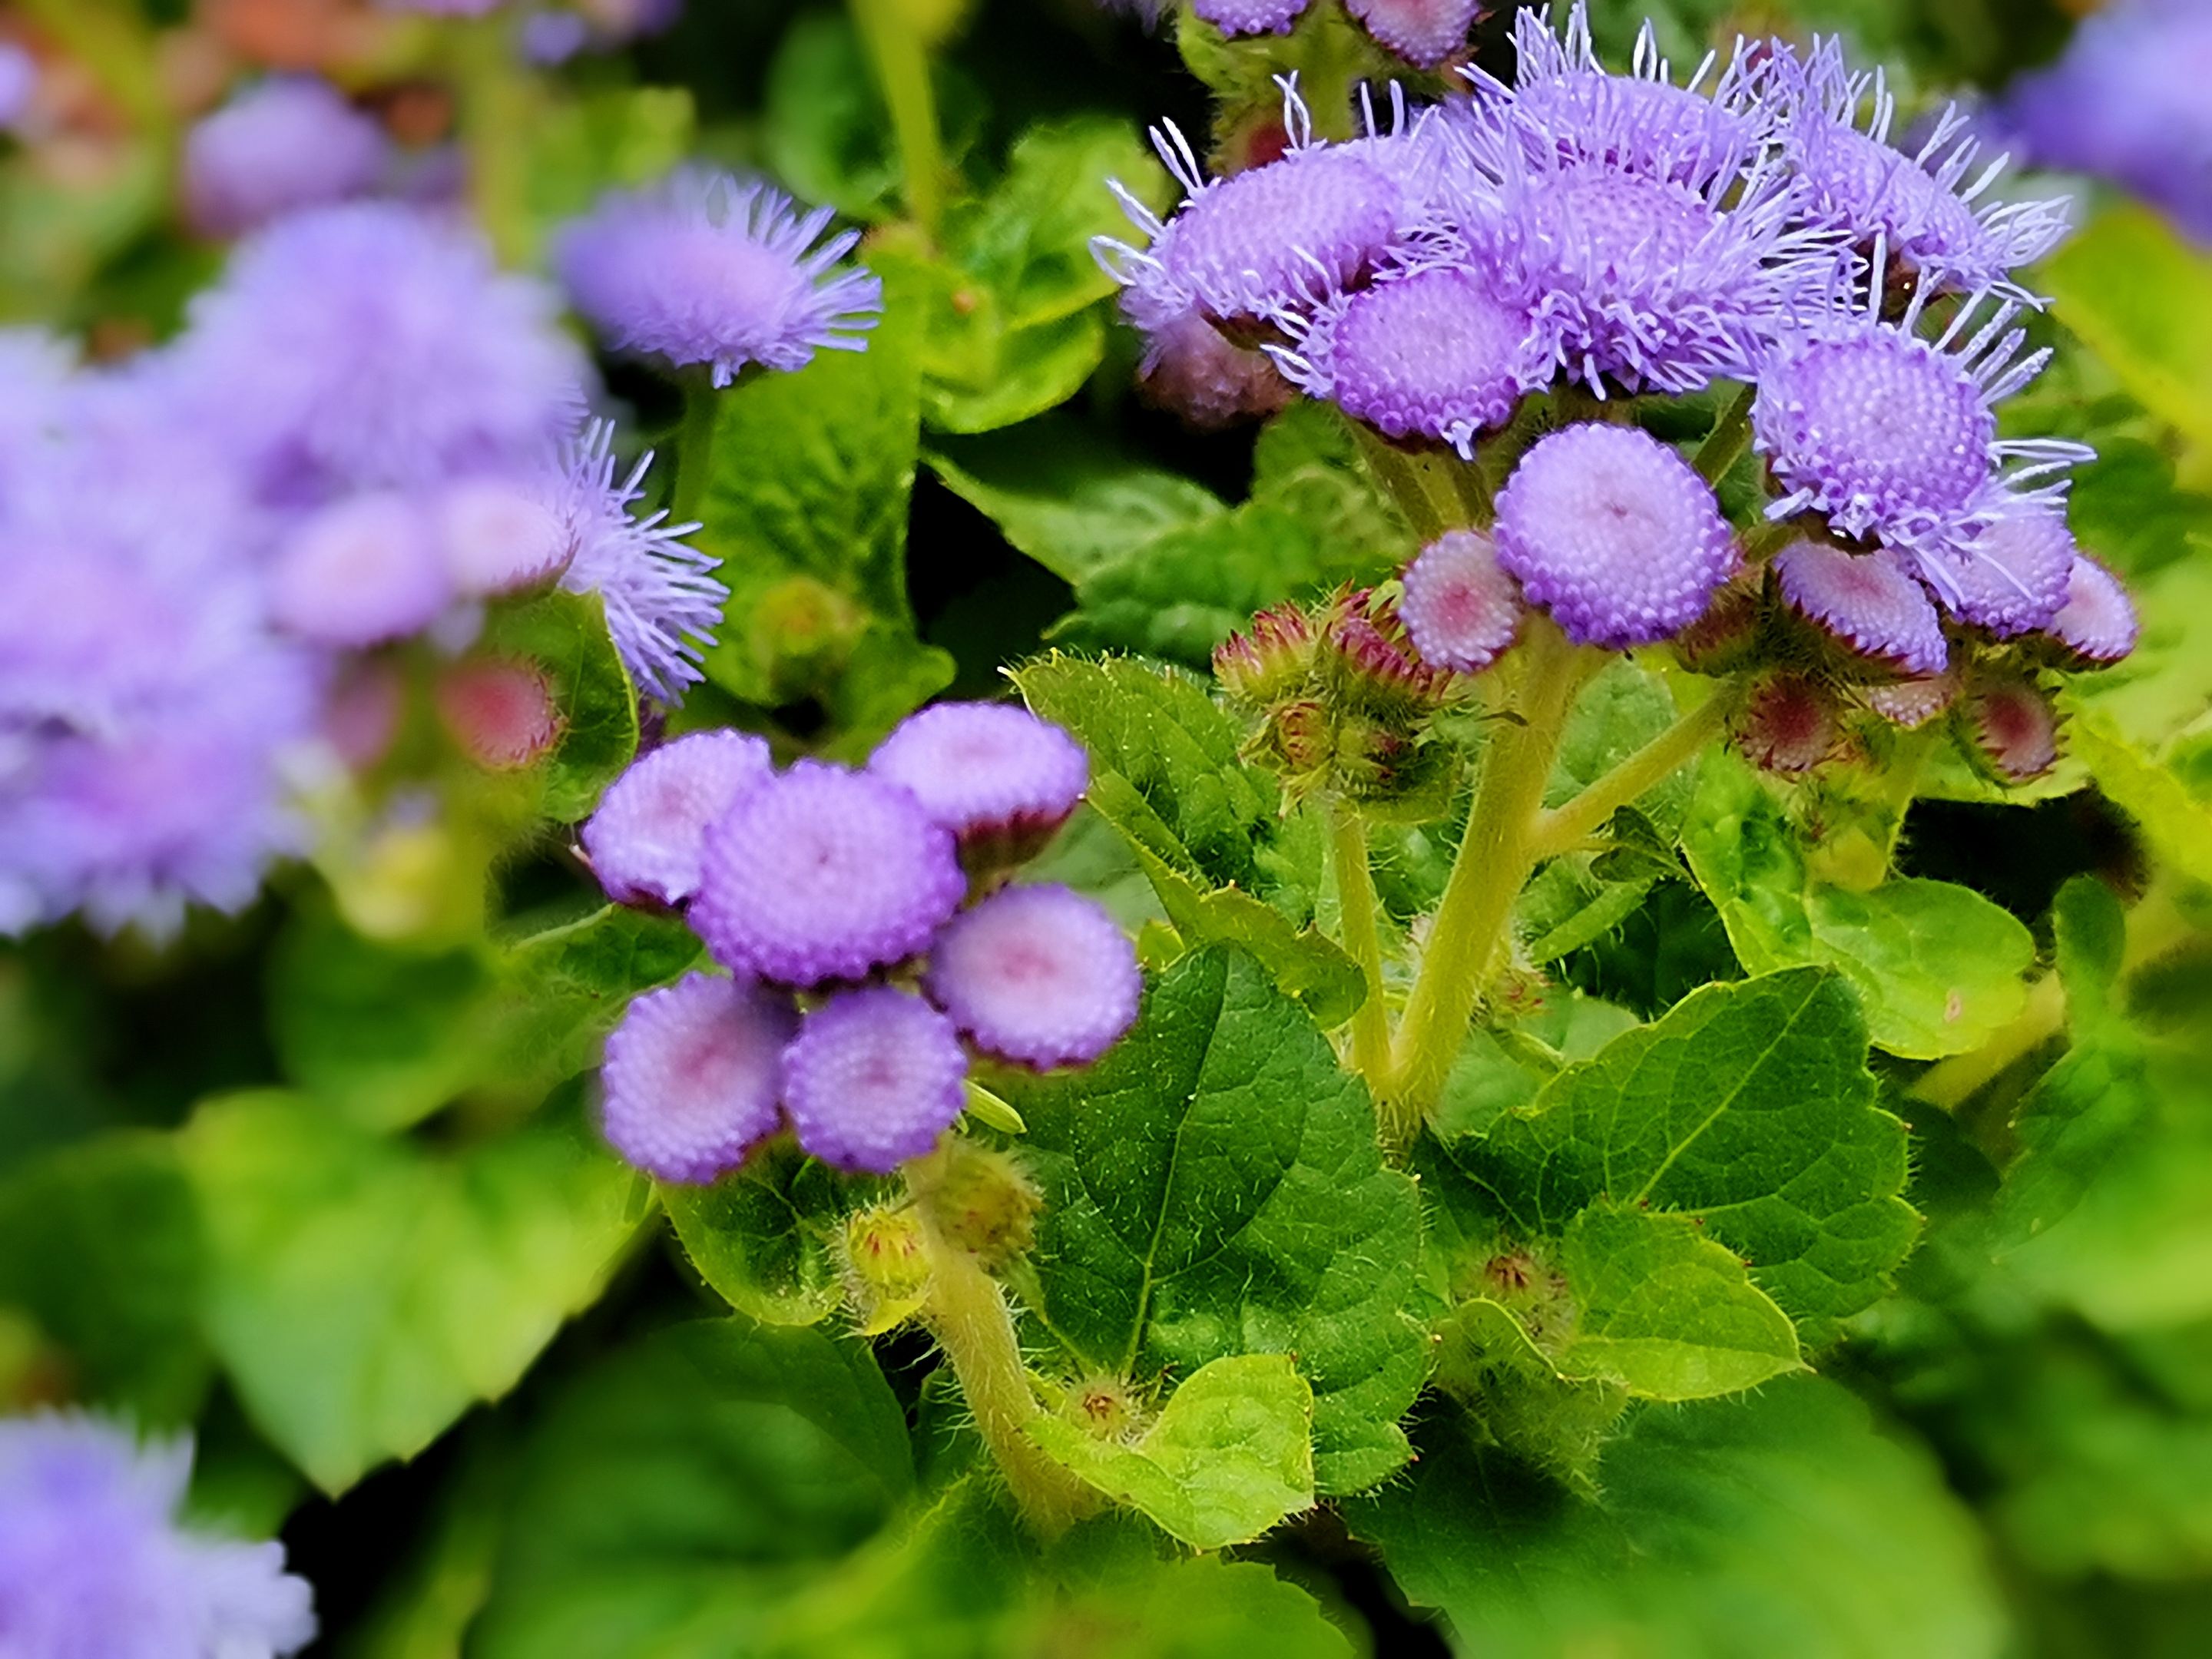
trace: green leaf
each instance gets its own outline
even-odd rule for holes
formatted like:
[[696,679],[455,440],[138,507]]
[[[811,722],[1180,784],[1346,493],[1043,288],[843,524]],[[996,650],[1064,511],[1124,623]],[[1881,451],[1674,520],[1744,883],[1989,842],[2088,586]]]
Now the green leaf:
[[2075,235],[2039,270],[2039,279],[2054,297],[2056,315],[2118,373],[2130,392],[2148,408],[2199,441],[2212,440],[2212,405],[2203,390],[2212,380],[2212,259],[2185,243],[2165,218],[2146,206],[2130,205],[2108,210]]
[[590,815],[607,785],[632,762],[639,740],[637,696],[613,644],[599,596],[573,594],[557,589],[494,606],[487,616],[482,642],[493,655],[524,659],[536,665],[546,676],[562,727],[553,750],[533,769],[544,778],[543,812],[560,823],[575,823]]
[[1498,1302],[1478,1297],[1459,1305],[1436,1327],[1437,1369],[1435,1382],[1462,1410],[1458,1424],[1480,1446],[1499,1448],[1589,1498],[1598,1493],[1593,1477],[1605,1441],[1627,1406],[1627,1391],[1615,1382],[1573,1381],[1563,1376],[1511,1310]]
[[2103,714],[2085,712],[2069,722],[2066,731],[2069,750],[2082,761],[2103,793],[2136,820],[2160,856],[2195,881],[2212,881],[2212,802],[2199,798],[2180,778],[2121,735],[2116,725]]
[[1796,1376],[1737,1400],[1637,1410],[1601,1464],[1601,1502],[1577,1500],[1498,1451],[1477,1449],[1448,1415],[1429,1420],[1411,1479],[1343,1507],[1353,1534],[1377,1546],[1396,1583],[1414,1603],[1443,1610],[1462,1650],[1494,1659],[1553,1659],[1565,1653],[1634,1653],[1692,1659],[1889,1659],[1905,1654],[1993,1659],[2014,1648],[1979,1530],[1925,1453],[1877,1429],[1865,1407],[1832,1382]]
[[635,188],[655,184],[693,149],[696,124],[692,96],[688,88],[606,86],[556,98],[531,97],[516,149],[527,163],[526,196],[529,221],[538,243],[566,222],[587,211],[604,191],[617,187]]
[[1203,1551],[1251,1541],[1282,1519],[1312,1507],[1315,1493],[1311,1437],[1312,1391],[1285,1354],[1249,1354],[1214,1358],[1180,1383],[1157,1419],[1133,1446],[1103,1440],[1058,1418],[1042,1418],[1029,1425],[1028,1434],[1055,1461],[1117,1501],[1133,1504],[1179,1540]]
[[1507,1110],[1530,1105],[1548,1080],[1568,1061],[1593,1058],[1609,1042],[1641,1023],[1632,1012],[1567,988],[1553,988],[1535,1011],[1507,1024],[1472,1029],[1448,1079],[1434,1121],[1439,1135],[1447,1141],[1486,1131]]
[[1568,1378],[1614,1382],[1640,1398],[1680,1401],[1737,1392],[1802,1367],[1796,1331],[1788,1316],[1747,1279],[1741,1261],[1703,1233],[1691,1217],[1625,1208],[1601,1201],[1579,1213],[1565,1231],[1563,1264],[1580,1310],[1576,1330],[1557,1356],[1558,1370]]
[[1905,1058],[1931,1059],[1974,1049],[2017,1016],[2025,1002],[2022,975],[2033,959],[2033,941],[2024,926],[2001,908],[1968,889],[1934,880],[1894,878],[1866,893],[1814,880],[1780,802],[1747,763],[1726,750],[1710,754],[1684,835],[1685,850],[1697,880],[1720,912],[1731,945],[1747,973],[1759,974],[1803,965],[1828,965],[1845,975],[1858,993],[1874,1045]]
[[507,1076],[533,1079],[540,1090],[597,1064],[601,1042],[639,994],[677,981],[704,962],[703,945],[680,918],[607,905],[574,921],[505,942],[495,960],[501,982],[501,1065]]
[[209,1336],[255,1424],[325,1491],[341,1491],[377,1462],[419,1452],[477,1400],[496,1398],[512,1386],[568,1316],[593,1302],[636,1228],[627,1209],[635,1179],[568,1115],[534,1121],[499,1139],[447,1154],[375,1136],[302,1097],[263,1092],[207,1103],[183,1133],[179,1146],[210,1240],[205,1318]]
[[845,1299],[837,1250],[847,1213],[878,1194],[874,1183],[853,1183],[787,1143],[778,1142],[747,1161],[739,1171],[708,1187],[660,1184],[658,1193],[694,1266],[708,1285],[739,1311],[771,1325],[811,1325],[834,1314]]
[[1225,1354],[1290,1353],[1313,1389],[1316,1487],[1325,1493],[1358,1490],[1387,1476],[1406,1455],[1399,1419],[1426,1375],[1426,1338],[1405,1310],[1414,1290],[1419,1214],[1411,1181],[1381,1164],[1370,1103],[1306,1016],[1249,957],[1216,946],[1186,956],[1152,987],[1139,1025],[1091,1069],[1049,1078],[1008,1079],[1005,1091],[1030,1126],[1024,1154],[1047,1193],[1036,1261],[1047,1320],[1081,1368],[1149,1376],[1170,1369],[1186,1376]]
[[766,160],[774,173],[803,201],[830,204],[849,217],[871,220],[890,216],[902,173],[878,88],[857,31],[842,11],[802,13],[792,19],[768,67],[761,134]]
[[1455,1144],[1453,1157],[1500,1202],[1524,1237],[1556,1235],[1600,1198],[1700,1217],[1713,1237],[1750,1261],[1752,1279],[1801,1326],[1807,1343],[1820,1346],[1838,1334],[1838,1322],[1876,1298],[1914,1240],[1918,1218],[1905,1200],[1905,1127],[1875,1104],[1875,1081],[1865,1066],[1866,1034],[1850,988],[1833,972],[1800,969],[1696,991],[1657,1023],[1620,1036],[1594,1059],[1560,1072],[1529,1107],[1506,1114],[1481,1138]]

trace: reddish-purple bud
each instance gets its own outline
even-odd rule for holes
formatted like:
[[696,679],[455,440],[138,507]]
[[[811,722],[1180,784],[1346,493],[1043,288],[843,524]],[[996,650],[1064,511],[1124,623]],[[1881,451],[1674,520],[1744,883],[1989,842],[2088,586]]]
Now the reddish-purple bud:
[[1972,683],[1961,713],[1976,757],[2002,781],[2021,784],[2048,772],[2057,761],[2057,716],[2050,697],[2031,681],[2007,674],[1978,679]]
[[1750,688],[1735,724],[1735,740],[1745,757],[1764,770],[1799,774],[1820,764],[1834,753],[1838,736],[1838,704],[1832,691],[1802,675],[1780,672],[1765,678]]

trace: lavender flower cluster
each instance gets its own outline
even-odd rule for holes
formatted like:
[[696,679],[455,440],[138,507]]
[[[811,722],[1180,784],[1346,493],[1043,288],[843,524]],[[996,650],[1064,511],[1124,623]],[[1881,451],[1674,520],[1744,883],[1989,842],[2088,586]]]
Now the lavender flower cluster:
[[604,1124],[608,1139],[630,1164],[663,1180],[706,1183],[736,1168],[787,1120],[804,1150],[842,1169],[884,1172],[929,1150],[965,1108],[968,1048],[1039,1069],[1091,1061],[1134,1020],[1141,984],[1130,942],[1100,906],[1062,886],[1001,884],[1072,813],[1088,783],[1087,757],[1064,732],[1012,705],[952,703],[927,708],[896,728],[858,772],[807,759],[776,773],[762,739],[723,730],[686,735],[647,755],[615,783],[582,833],[583,848],[608,894],[618,902],[678,907],[730,978],[699,973],[635,1000],[605,1047]]
[[[1470,68],[1468,92],[1345,143],[1322,142],[1286,83],[1287,152],[1263,167],[1212,179],[1171,125],[1155,137],[1186,198],[1165,221],[1123,195],[1145,246],[1100,239],[1098,258],[1124,286],[1123,310],[1149,339],[1143,372],[1170,386],[1196,386],[1199,418],[1268,410],[1291,388],[1334,404],[1393,446],[1515,462],[1495,498],[1495,522],[1449,534],[1406,573],[1404,621],[1425,661],[1474,672],[1510,642],[1521,605],[1541,606],[1575,642],[1621,649],[1668,639],[1705,617],[1725,590],[1767,589],[1856,662],[1844,679],[1938,679],[1974,647],[2029,639],[2023,661],[2111,662],[2131,648],[2136,625],[2118,582],[2075,545],[2063,516],[2066,469],[2090,454],[2069,442],[2000,438],[1996,406],[2033,379],[2049,354],[2027,351],[2019,270],[2052,249],[2066,228],[2061,204],[2002,201],[1962,116],[1948,112],[1917,151],[1891,146],[1896,106],[1880,73],[1853,74],[1836,41],[1739,43],[1677,84],[1645,27],[1627,75],[1601,68],[1579,3],[1559,35],[1536,11],[1516,18],[1517,78],[1510,87]],[[1698,469],[1637,424],[1638,399],[1697,393],[1720,381],[1753,386],[1749,439],[1765,465],[1768,529],[1740,537]]]

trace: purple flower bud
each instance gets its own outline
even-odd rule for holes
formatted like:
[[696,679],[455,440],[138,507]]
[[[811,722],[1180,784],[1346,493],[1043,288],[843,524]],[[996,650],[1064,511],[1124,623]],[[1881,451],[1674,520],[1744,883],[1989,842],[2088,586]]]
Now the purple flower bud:
[[949,923],[933,947],[926,989],[959,1028],[985,1050],[1042,1069],[1095,1060],[1135,1022],[1143,982],[1130,940],[1102,907],[1062,886],[1040,885],[1005,888]]
[[1826,760],[1834,750],[1838,734],[1837,702],[1833,694],[1809,678],[1787,672],[1764,676],[1750,687],[1735,722],[1733,736],[1739,749],[1753,764],[1766,771],[1790,774],[1808,770]]
[[37,60],[17,42],[0,40],[0,130],[15,131],[30,108],[39,88],[40,76]]
[[2090,664],[2106,664],[2120,660],[2133,650],[2140,632],[2136,610],[2121,584],[2105,566],[2086,556],[2077,555],[2070,569],[2066,599],[2049,624],[2050,633]]
[[932,820],[911,793],[877,777],[804,760],[742,793],[728,813],[709,827],[690,920],[719,960],[733,969],[799,987],[857,978],[921,951],[958,906],[966,889],[951,832]]
[[1511,643],[1520,626],[1522,607],[1519,588],[1498,565],[1496,544],[1489,535],[1469,530],[1453,530],[1430,544],[1406,570],[1399,613],[1423,659],[1436,666],[1470,674],[1486,668]]
[[742,794],[770,778],[773,769],[769,746],[760,737],[716,729],[683,736],[643,756],[610,786],[593,816],[581,827],[580,838],[595,874],[611,897],[622,904],[652,900],[672,905],[684,902],[699,889],[704,841],[709,825],[723,816]]
[[909,791],[931,819],[959,836],[1048,834],[1071,814],[1089,783],[1088,756],[1062,729],[1012,703],[939,703],[908,717],[882,742],[868,762],[867,772]]
[[802,1148],[825,1162],[846,1170],[884,1174],[929,1151],[964,1109],[968,1060],[951,1022],[920,999],[886,987],[842,993],[807,1016],[784,1054],[786,1108]]
[[1859,695],[1871,709],[1890,723],[1904,729],[1916,729],[1949,708],[1958,696],[1959,679],[1956,672],[1948,669],[1942,672],[1887,684],[1871,684],[1859,688]]
[[1408,61],[1423,67],[1435,67],[1467,46],[1468,33],[1483,9],[1481,0],[1346,0],[1346,9],[1382,44]]
[[860,350],[883,305],[881,282],[865,270],[832,270],[859,239],[856,232],[844,232],[816,247],[833,214],[825,207],[799,217],[788,198],[761,184],[742,185],[726,173],[685,168],[651,191],[611,193],[558,236],[554,262],[576,307],[618,349],[661,356],[675,365],[708,364],[715,386],[725,386],[750,363],[787,372],[805,366],[819,347]]
[[1956,592],[1950,607],[1960,618],[2002,640],[2047,627],[2065,601],[2077,550],[2063,517],[2057,511],[2030,508],[1996,516],[1954,556],[1931,553],[1922,559],[1923,566],[1941,561]]
[[1310,323],[1290,313],[1279,319],[1297,349],[1271,348],[1290,380],[1311,395],[1328,400],[1391,438],[1443,439],[1468,457],[1481,431],[1505,424],[1522,395],[1547,381],[1551,367],[1543,330],[1526,309],[1503,298],[1480,264],[1471,267],[1433,266],[1391,276],[1325,303]]
[[749,1151],[778,1127],[777,1102],[784,1085],[783,1052],[797,1022],[788,999],[753,985],[694,973],[672,986],[647,993],[634,1000],[607,1041],[602,1073],[604,1133],[617,1152],[632,1165],[663,1181],[708,1183],[742,1164]]
[[415,633],[428,623],[453,597],[453,587],[431,522],[412,500],[398,493],[380,491],[347,498],[310,516],[279,552],[270,572],[270,612],[277,624],[304,638],[326,646],[362,647]]
[[1194,14],[1231,36],[1261,33],[1286,33],[1311,0],[1189,0]]
[[1925,592],[1895,556],[1883,550],[1861,555],[1813,542],[1798,542],[1777,555],[1773,565],[1784,596],[1798,611],[1861,653],[1893,663],[1915,675],[1939,673],[1948,659],[1948,648],[1936,610]]
[[1500,567],[1518,581],[1529,602],[1547,607],[1571,641],[1618,648],[1661,640],[1696,619],[1734,566],[1731,534],[1706,483],[1674,451],[1637,428],[1587,422],[1552,434],[1529,450],[1498,496],[1496,538]]
[[389,145],[377,122],[354,108],[328,83],[313,76],[280,76],[248,89],[195,125],[185,137],[183,152],[183,191],[186,214],[195,229],[207,236],[229,239],[290,211],[334,203],[364,193],[374,184],[386,164]]
[[574,551],[566,526],[538,493],[503,478],[481,477],[463,480],[441,489],[431,505],[436,532],[449,576],[461,594],[483,597],[517,591],[550,580],[564,568]]
[[2002,674],[1978,681],[1971,686],[1964,715],[1979,758],[1999,779],[2011,783],[2027,782],[2049,771],[2057,762],[2057,713],[2048,696],[2030,680]]
[[1146,403],[1176,415],[1192,429],[1209,433],[1277,413],[1291,398],[1293,391],[1267,353],[1233,344],[1194,307],[1166,319],[1146,331],[1145,354],[1139,365],[1139,390]]
[[173,1659],[220,1656],[253,1659],[295,1653],[316,1634],[312,1592],[306,1581],[284,1574],[281,1544],[239,1542],[183,1529],[176,1522],[189,1480],[192,1453],[189,1441],[137,1444],[129,1431],[84,1417],[43,1415],[0,1419],[0,1626],[9,1653],[29,1659]]

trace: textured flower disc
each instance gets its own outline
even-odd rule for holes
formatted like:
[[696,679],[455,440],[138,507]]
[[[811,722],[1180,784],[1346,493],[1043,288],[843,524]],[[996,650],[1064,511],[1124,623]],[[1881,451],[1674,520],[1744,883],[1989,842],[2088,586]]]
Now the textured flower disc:
[[374,492],[344,501],[310,519],[279,554],[270,576],[272,617],[281,626],[306,639],[325,645],[361,647],[411,634],[427,625],[453,596],[453,588],[429,521],[411,500],[395,492]]
[[432,509],[447,571],[460,592],[470,596],[488,596],[515,591],[550,579],[566,567],[574,546],[559,515],[533,492],[500,478],[474,478],[459,482],[440,492]]
[[782,1054],[796,1021],[788,998],[755,986],[694,973],[676,984],[638,997],[607,1040],[602,1074],[604,1130],[609,1141],[629,1164],[660,1179],[689,1183],[709,1182],[741,1164],[749,1151],[778,1127],[777,1103],[783,1086]]
[[1388,435],[1445,439],[1465,451],[1479,431],[1506,422],[1521,394],[1542,377],[1528,373],[1531,320],[1524,310],[1504,301],[1478,274],[1457,268],[1434,268],[1376,283],[1348,297],[1317,330],[1306,354],[1314,371],[1312,389]]
[[1843,641],[1867,655],[1891,661],[1917,675],[1936,674],[1944,667],[1948,650],[1936,609],[1926,592],[1895,556],[1884,550],[1858,555],[1820,544],[1799,541],[1775,557],[1774,568],[1784,595],[1794,607]]
[[1546,437],[1525,455],[1498,500],[1496,533],[1500,566],[1519,581],[1528,601],[1548,608],[1569,637],[1578,643],[1620,647],[1662,639],[1697,618],[1733,566],[1731,535],[1708,486],[1674,451],[1638,428],[1590,423],[1569,428]]
[[1433,67],[1466,46],[1470,30],[1483,9],[1480,0],[1346,0],[1346,9],[1377,41],[1408,61],[1424,67]]
[[928,1151],[964,1109],[967,1059],[951,1021],[918,998],[886,987],[841,994],[807,1016],[784,1054],[786,1107],[800,1144],[810,1154],[842,1169],[884,1173]]
[[690,920],[719,960],[735,969],[791,985],[812,986],[831,979],[856,979],[921,951],[957,906],[966,889],[951,833],[933,821],[911,793],[879,778],[804,760],[746,792],[708,830]]
[[1758,143],[1759,129],[1747,114],[1663,81],[1581,69],[1517,88],[1511,116],[1532,150],[1532,160],[1584,161],[1698,188],[1717,173],[1740,165]]
[[1910,538],[1927,525],[1964,515],[1990,478],[1996,422],[1980,387],[1967,372],[1925,342],[1896,330],[1870,325],[1840,337],[1805,342],[1777,355],[1762,373],[1753,413],[1755,438],[1781,482],[1846,534]]
[[1311,0],[1191,0],[1194,13],[1231,37],[1262,33],[1285,33],[1304,11]]
[[2097,663],[2116,662],[2133,651],[2140,631],[2136,609],[2120,583],[2106,567],[2087,556],[2077,555],[2069,572],[2067,599],[2051,622],[2049,632],[2082,657]]
[[1066,732],[1012,703],[955,702],[934,705],[907,719],[884,740],[869,760],[867,772],[908,791],[933,821],[960,836],[1016,827],[1039,828],[1057,824],[1073,811],[1088,784],[1088,757]]
[[1093,1061],[1135,1021],[1142,986],[1133,949],[1121,928],[1100,906],[1063,886],[1009,886],[954,920],[933,945],[926,988],[963,1033],[993,1053],[1041,1068]]
[[1528,221],[1537,239],[1593,274],[1626,283],[1642,283],[1680,267],[1720,222],[1715,211],[1692,191],[1645,176],[1603,167],[1587,167],[1541,174],[1526,204]]
[[1426,547],[1405,572],[1399,614],[1423,660],[1432,665],[1469,674],[1486,667],[1511,642],[1520,627],[1522,608],[1519,588],[1498,565],[1495,542],[1488,536],[1468,529],[1449,531]]
[[1942,558],[1958,593],[1952,607],[1959,617],[2002,640],[2047,627],[2066,600],[2069,577],[2078,554],[2075,543],[2059,512],[2027,508],[1999,514],[1959,550],[1958,555],[1930,554],[1929,558]]
[[1399,191],[1382,169],[1344,148],[1315,147],[1212,184],[1184,205],[1152,249],[1170,279],[1215,316],[1255,315],[1297,300],[1322,278],[1346,283],[1373,264],[1395,240],[1400,214]]
[[1146,353],[1139,365],[1139,392],[1146,403],[1173,413],[1194,431],[1212,432],[1274,414],[1288,403],[1293,390],[1267,353],[1233,344],[1195,307],[1177,313],[1146,331]]
[[602,887],[620,903],[647,898],[672,905],[689,898],[700,886],[704,842],[708,826],[724,815],[744,792],[767,781],[773,773],[769,746],[758,737],[720,729],[683,736],[641,757],[607,789],[595,813],[583,826],[580,837]]

